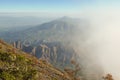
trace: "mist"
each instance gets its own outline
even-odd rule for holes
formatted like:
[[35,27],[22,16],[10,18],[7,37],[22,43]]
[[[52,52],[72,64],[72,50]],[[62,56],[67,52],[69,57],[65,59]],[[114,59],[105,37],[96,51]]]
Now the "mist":
[[92,10],[86,11],[82,17],[84,16],[84,17],[88,22],[89,20],[89,29],[85,30],[84,35],[85,33],[84,40],[85,41],[81,41],[81,37],[77,36],[76,37],[76,41],[79,47],[77,50],[78,50],[79,54],[83,52],[84,53],[88,54],[89,52],[88,58],[90,55],[92,60],[93,60],[102,67],[104,71],[104,75],[108,73],[112,74],[114,78],[114,79],[119,80],[120,78],[120,46],[120,11],[118,9],[112,8],[106,8],[108,9],[95,10],[97,11]]

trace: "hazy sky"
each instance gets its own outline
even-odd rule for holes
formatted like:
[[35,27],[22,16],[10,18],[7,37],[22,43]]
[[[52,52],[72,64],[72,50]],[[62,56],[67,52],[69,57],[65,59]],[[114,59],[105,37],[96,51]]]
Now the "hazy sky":
[[100,8],[101,7],[117,6],[119,6],[119,4],[118,4],[120,1],[120,0],[0,0],[0,12],[49,12],[64,13],[66,12],[73,13],[81,12],[79,11],[90,7],[96,9]]

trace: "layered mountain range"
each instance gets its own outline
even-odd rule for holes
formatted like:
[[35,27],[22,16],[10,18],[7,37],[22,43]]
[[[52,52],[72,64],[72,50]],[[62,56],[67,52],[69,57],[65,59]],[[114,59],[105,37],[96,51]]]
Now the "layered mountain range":
[[12,42],[12,40],[15,41],[19,40],[24,41],[28,41],[32,42],[40,40],[43,40],[48,42],[61,41],[67,41],[71,39],[71,37],[75,36],[77,34],[78,36],[78,33],[81,33],[88,28],[85,27],[87,27],[87,23],[84,23],[86,22],[79,19],[75,19],[67,17],[63,17],[59,19],[57,19],[46,23],[40,24],[42,25],[35,26],[31,28],[25,29],[21,31],[21,30],[16,32],[16,30],[15,32],[13,28],[12,32],[9,31],[4,34],[0,35],[2,37],[6,40],[9,41],[11,40]]

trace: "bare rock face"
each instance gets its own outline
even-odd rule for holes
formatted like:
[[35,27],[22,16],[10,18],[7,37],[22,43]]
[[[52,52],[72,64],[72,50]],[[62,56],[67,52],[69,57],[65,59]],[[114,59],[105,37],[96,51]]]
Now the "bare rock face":
[[54,45],[53,48],[53,56],[54,60],[53,58],[54,63],[56,63],[57,57],[57,49]]
[[36,47],[33,47],[31,54],[35,56],[36,52],[35,54],[36,51]]
[[13,42],[13,47],[17,48],[18,49],[22,49],[22,46],[21,41],[17,41]]
[[41,43],[35,46],[34,46],[30,44],[28,46],[28,43],[25,44],[20,41],[15,41],[17,42],[13,42],[12,44],[14,47],[26,52],[37,57],[39,59],[43,59],[54,64],[60,64],[62,66],[71,64],[70,63],[71,59],[73,59],[74,58],[75,60],[75,54],[74,50],[72,48],[70,49],[65,46],[60,45],[52,43]]
[[48,61],[50,60],[50,55],[48,46],[44,45],[41,44],[40,47],[42,50],[42,54],[40,58],[44,59]]

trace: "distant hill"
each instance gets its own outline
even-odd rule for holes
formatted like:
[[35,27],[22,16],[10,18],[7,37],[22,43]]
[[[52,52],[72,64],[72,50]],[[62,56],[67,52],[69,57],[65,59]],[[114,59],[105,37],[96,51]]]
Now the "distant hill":
[[7,33],[0,35],[0,37],[4,39],[5,40],[9,41],[12,40],[14,41],[17,40],[15,41],[19,40],[23,41],[27,40],[28,41],[32,41],[32,42],[36,40],[43,40],[51,42],[58,41],[63,41],[70,40],[72,36],[73,37],[78,31],[79,33],[83,31],[83,29],[87,28],[85,26],[85,25],[84,26],[84,28],[82,24],[84,24],[88,25],[86,24],[88,23],[84,23],[86,22],[79,19],[76,19],[67,17],[63,17],[46,23],[44,23],[40,25],[27,29],[20,31],[22,30],[15,32],[14,33],[14,28],[12,32],[10,32],[8,31]]
[[19,26],[32,26],[44,23],[45,22],[47,22],[54,19],[51,18],[47,18],[43,17],[45,18],[41,17],[27,16],[17,16],[3,15],[5,16],[0,15],[0,29],[3,28],[3,29],[10,28],[15,28]]
[[0,80],[71,80],[68,75],[61,71],[57,69],[47,62],[43,60],[39,60],[34,57],[19,50],[6,43],[1,40],[0,41]]

